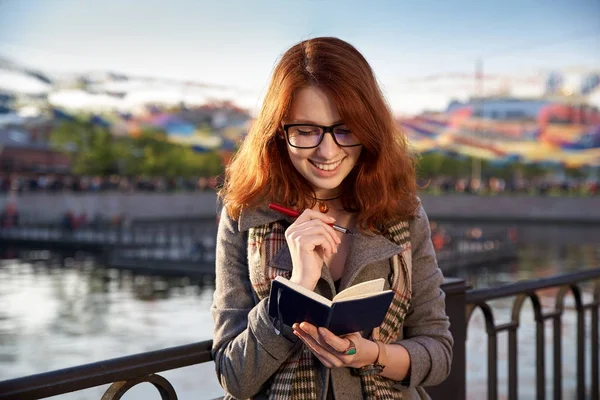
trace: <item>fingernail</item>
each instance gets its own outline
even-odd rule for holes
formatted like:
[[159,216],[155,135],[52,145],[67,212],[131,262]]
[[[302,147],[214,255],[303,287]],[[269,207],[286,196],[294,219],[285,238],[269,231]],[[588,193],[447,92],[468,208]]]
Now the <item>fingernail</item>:
[[332,221],[332,222],[336,220],[336,219],[330,216],[327,217]]

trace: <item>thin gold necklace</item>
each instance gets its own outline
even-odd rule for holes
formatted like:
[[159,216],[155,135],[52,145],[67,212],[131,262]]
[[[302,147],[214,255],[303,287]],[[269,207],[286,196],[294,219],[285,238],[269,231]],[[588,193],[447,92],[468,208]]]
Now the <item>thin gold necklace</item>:
[[322,198],[313,197],[317,202],[319,206],[319,211],[322,213],[326,213],[329,211],[329,207],[325,201],[329,201],[337,199],[341,197],[341,193],[340,195],[334,197],[321,199]]

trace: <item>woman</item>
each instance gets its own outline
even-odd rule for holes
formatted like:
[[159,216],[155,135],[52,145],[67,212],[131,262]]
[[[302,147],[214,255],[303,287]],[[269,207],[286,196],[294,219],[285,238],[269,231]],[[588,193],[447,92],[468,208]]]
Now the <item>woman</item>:
[[[226,179],[220,195],[224,203],[217,239],[216,287],[212,312],[215,324],[213,351],[218,379],[227,393],[226,398],[321,399],[429,398],[422,387],[439,384],[449,374],[453,343],[440,284],[444,280],[436,262],[427,218],[417,198],[414,165],[404,136],[399,131],[381,93],[369,64],[353,46],[336,38],[314,38],[295,45],[285,53],[275,69],[260,114],[226,172]],[[356,332],[339,338],[323,328],[303,323],[277,330],[268,313],[268,296],[272,279],[279,275],[327,297],[357,283],[383,277],[396,294],[382,325],[369,332]],[[288,218],[267,207],[270,201],[302,212],[296,220]],[[336,232],[329,224],[334,222],[355,232],[351,235]]]

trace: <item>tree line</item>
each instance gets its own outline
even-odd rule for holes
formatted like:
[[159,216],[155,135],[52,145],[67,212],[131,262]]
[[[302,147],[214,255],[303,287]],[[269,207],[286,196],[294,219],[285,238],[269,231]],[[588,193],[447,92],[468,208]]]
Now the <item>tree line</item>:
[[70,154],[72,173],[80,175],[94,175],[105,176],[115,174],[131,176],[164,177],[213,177],[223,173],[223,165],[221,157],[217,151],[198,152],[188,146],[180,145],[169,141],[166,133],[158,129],[143,127],[138,135],[132,136],[114,136],[107,127],[101,126],[85,120],[75,120],[73,121],[60,121],[50,133],[50,142],[53,147]]

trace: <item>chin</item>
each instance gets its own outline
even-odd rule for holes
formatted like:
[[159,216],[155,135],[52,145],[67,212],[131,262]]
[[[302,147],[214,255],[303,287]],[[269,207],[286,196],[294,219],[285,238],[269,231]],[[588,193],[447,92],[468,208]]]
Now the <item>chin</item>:
[[308,165],[306,169],[303,169],[302,175],[314,189],[319,190],[330,190],[337,189],[348,175],[352,171],[339,171],[335,176],[327,177],[323,177],[316,175],[313,169],[312,165]]
[[344,179],[338,180],[340,179],[333,180],[329,180],[325,182],[322,181],[317,179],[315,179],[310,181],[311,185],[316,189],[328,190],[332,190],[338,188],[341,184],[343,180]]

